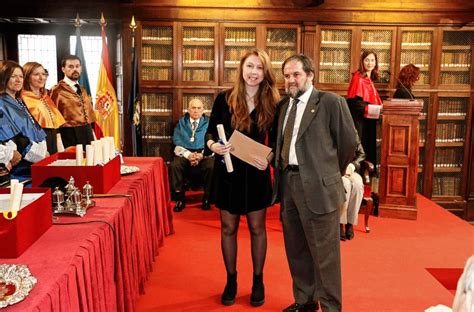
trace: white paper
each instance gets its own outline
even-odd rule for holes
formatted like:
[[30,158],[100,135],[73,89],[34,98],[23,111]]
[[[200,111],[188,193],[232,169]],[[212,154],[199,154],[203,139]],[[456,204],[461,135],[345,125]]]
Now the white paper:
[[367,114],[366,118],[371,119],[379,119],[381,110],[382,109],[382,105],[380,105],[368,104],[368,107]]
[[235,129],[232,135],[229,140],[232,146],[231,154],[245,162],[255,167],[255,159],[259,159],[263,162],[267,162],[268,157],[271,152],[271,148],[263,144],[257,142],[247,136],[236,130]]
[[[224,128],[222,124],[218,124],[217,127],[219,138],[224,144],[227,144],[227,141]],[[224,155],[224,157],[226,168],[229,173],[233,172],[233,167],[230,155],[229,153],[228,153]]]

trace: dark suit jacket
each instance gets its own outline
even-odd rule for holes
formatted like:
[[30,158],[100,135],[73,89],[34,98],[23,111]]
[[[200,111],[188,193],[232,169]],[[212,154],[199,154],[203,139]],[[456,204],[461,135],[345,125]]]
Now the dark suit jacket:
[[[302,118],[295,145],[300,175],[302,180],[304,197],[311,211],[318,214],[328,213],[337,210],[345,200],[345,195],[341,177],[346,167],[354,158],[357,142],[357,135],[348,106],[344,98],[333,93],[324,92],[313,89]],[[279,102],[275,118],[274,131],[270,139],[273,140],[275,160],[275,182],[273,190],[273,203],[277,200],[280,191],[281,165],[281,156],[283,124],[290,98],[286,97]]]

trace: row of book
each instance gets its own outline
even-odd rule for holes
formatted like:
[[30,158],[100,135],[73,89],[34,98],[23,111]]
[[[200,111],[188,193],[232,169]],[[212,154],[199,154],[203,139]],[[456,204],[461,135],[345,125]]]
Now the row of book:
[[296,53],[296,50],[290,49],[274,49],[272,48],[267,50],[267,52],[272,62],[272,64],[282,64],[283,61]]
[[464,116],[466,115],[467,103],[467,98],[444,98],[439,100],[438,116]]
[[321,43],[324,44],[333,44],[350,45],[351,41],[352,35],[351,31],[347,30],[322,30],[321,33]]
[[214,41],[214,28],[212,27],[184,27],[183,30],[183,41],[202,41],[207,42]]
[[173,50],[171,46],[157,46],[143,45],[142,47],[141,56],[142,60],[146,60],[150,62],[162,61],[167,62],[172,62],[173,56]]
[[214,69],[212,68],[210,69],[185,69],[183,72],[183,80],[188,81],[209,81],[214,79]]
[[243,57],[248,51],[248,49],[246,48],[231,47],[227,47],[225,48],[224,57],[225,61],[232,61],[237,62],[234,64],[238,64],[240,61],[241,57]]
[[460,51],[458,52],[443,52],[441,58],[441,62],[442,66],[449,67],[449,65],[459,65],[463,67],[470,67],[471,59],[471,55],[470,51]]
[[461,148],[437,148],[435,152],[434,167],[462,167],[463,161],[463,149]]
[[438,123],[436,126],[436,142],[464,142],[465,130],[465,125],[460,123],[450,122],[452,123]]
[[280,43],[296,43],[297,37],[297,33],[296,29],[273,28],[272,28],[268,29],[267,28],[266,40],[267,42]]
[[168,68],[150,67],[142,66],[141,73],[141,79],[144,80],[172,80],[173,75],[172,74],[172,68]]
[[379,46],[390,46],[392,41],[392,31],[388,30],[378,30],[380,31],[372,30],[365,30],[363,31],[362,32],[362,44],[368,44],[372,45],[372,43],[378,43]]
[[349,79],[350,76],[349,71],[335,70],[320,70],[319,75],[319,82],[322,83],[348,83],[350,78]]
[[470,84],[471,82],[471,77],[470,72],[441,72],[440,79],[440,84]]
[[172,132],[171,126],[171,122],[160,120],[151,116],[143,116],[142,128],[143,138],[154,139],[166,139],[171,138]]
[[237,42],[245,42],[254,43],[256,40],[256,29],[254,28],[226,28],[225,31],[225,43],[230,42],[228,43]]
[[458,176],[436,176],[436,174],[433,178],[433,185],[432,196],[457,196],[460,194],[461,178]]
[[410,63],[422,68],[427,68],[430,66],[431,62],[431,52],[422,50],[422,51],[415,50],[415,51],[409,50],[411,51],[402,50],[401,52],[400,61],[401,65],[410,64]]
[[423,45],[430,46],[432,41],[432,32],[428,31],[405,31],[403,32],[402,33],[402,46],[413,45]]
[[173,34],[173,30],[171,26],[167,27],[143,27],[142,30],[142,40],[151,40],[164,41],[168,41],[172,40]]
[[215,47],[212,46],[208,47],[185,47],[183,52],[183,62],[186,63],[191,63],[197,61],[204,61],[209,62],[214,60],[214,48]]
[[141,98],[142,110],[144,112],[172,112],[172,95],[168,94],[147,93],[143,93]]

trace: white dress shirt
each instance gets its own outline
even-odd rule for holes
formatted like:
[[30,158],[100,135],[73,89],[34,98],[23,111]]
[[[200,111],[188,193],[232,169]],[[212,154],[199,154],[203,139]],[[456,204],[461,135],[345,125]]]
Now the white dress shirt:
[[[295,149],[295,144],[299,129],[302,117],[305,110],[311,94],[313,90],[313,86],[312,86],[298,98],[299,101],[297,105],[297,109],[294,126],[291,139],[289,153],[289,165],[298,165],[298,162]],[[295,104],[295,99],[291,98],[285,117],[283,125],[282,132],[284,131],[291,107]]]

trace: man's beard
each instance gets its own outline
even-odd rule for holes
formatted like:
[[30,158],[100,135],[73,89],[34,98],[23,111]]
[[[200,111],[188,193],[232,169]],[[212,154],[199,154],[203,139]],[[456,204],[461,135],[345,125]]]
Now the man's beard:
[[286,91],[288,96],[294,99],[297,99],[309,89],[310,85],[308,81],[306,81],[302,88],[297,90],[297,92],[292,92],[290,87]]
[[80,79],[80,73],[75,72],[71,74],[72,75],[66,76],[70,79],[76,81]]

